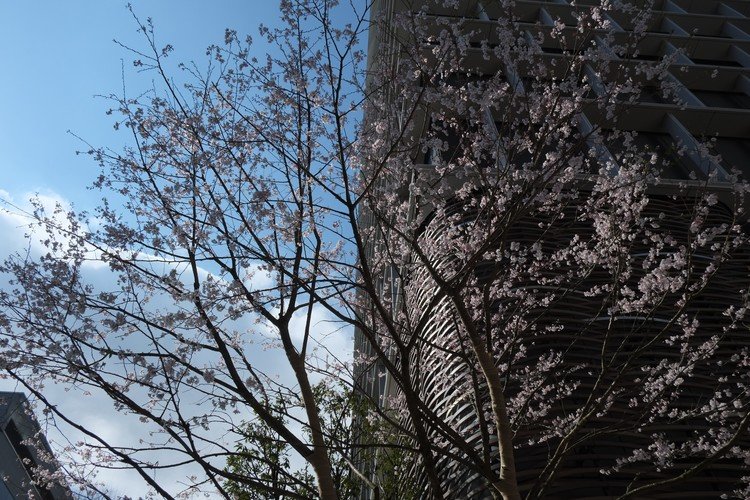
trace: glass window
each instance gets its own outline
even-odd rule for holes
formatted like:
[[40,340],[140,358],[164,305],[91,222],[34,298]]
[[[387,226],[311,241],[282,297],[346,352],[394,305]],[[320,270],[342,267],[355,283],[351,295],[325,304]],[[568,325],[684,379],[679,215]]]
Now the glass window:
[[722,160],[721,164],[729,173],[734,169],[738,169],[743,175],[743,177],[747,179],[750,172],[750,140],[737,138],[718,138],[715,143],[715,151],[722,156]]
[[626,140],[622,135],[615,136],[609,131],[602,131],[605,138],[604,144],[617,161],[625,160],[632,152],[642,155],[653,153],[659,155],[657,165],[660,169],[660,176],[665,179],[689,179],[692,170],[688,165],[685,157],[679,154],[677,145],[674,139],[668,133],[644,132],[633,132],[633,137],[630,148],[625,146]]
[[690,59],[696,64],[703,65],[716,66],[739,67],[743,67],[741,64],[735,61],[729,60],[707,59],[691,57]]
[[750,96],[744,93],[740,92],[708,91],[706,90],[691,90],[692,93],[708,106],[712,107],[716,107],[738,109],[750,109]]
[[645,54],[640,52],[634,53],[626,53],[625,52],[616,54],[622,59],[629,60],[648,61],[652,61],[656,62],[661,61],[664,57],[663,55],[653,54]]
[[669,104],[673,103],[673,100],[663,96],[662,90],[659,87],[650,85],[648,86],[643,86],[641,90],[639,102],[650,103],[665,103]]

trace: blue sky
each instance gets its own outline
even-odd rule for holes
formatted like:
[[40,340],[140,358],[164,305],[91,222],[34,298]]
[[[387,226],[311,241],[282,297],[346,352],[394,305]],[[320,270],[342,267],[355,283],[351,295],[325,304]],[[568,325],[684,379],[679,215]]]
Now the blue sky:
[[[31,192],[53,192],[83,208],[92,204],[99,195],[86,190],[99,171],[90,157],[74,155],[76,150],[85,148],[68,130],[96,145],[117,147],[126,138],[112,129],[112,117],[104,116],[109,102],[94,95],[122,92],[122,61],[124,61],[126,86],[134,89],[149,83],[151,76],[137,73],[132,65],[132,56],[111,40],[116,39],[135,48],[144,48],[143,39],[136,31],[136,25],[122,0],[21,1],[0,0],[0,181],[0,189],[9,192],[16,200]],[[131,2],[138,17],[154,19],[158,44],[171,43],[175,48],[171,61],[194,61],[200,65],[206,60],[205,49],[209,44],[222,42],[225,28],[232,27],[242,34],[256,35],[258,23],[274,24],[278,9],[277,0],[219,0],[209,1],[187,0],[136,0]]]
[[[110,102],[93,96],[122,92],[122,67],[130,96],[148,85],[154,76],[137,72],[132,63],[133,55],[114,43],[113,38],[135,48],[144,48],[145,42],[123,1],[97,0],[40,1],[0,0],[0,261],[12,252],[24,252],[27,244],[24,235],[29,220],[1,203],[3,198],[21,207],[28,207],[24,199],[38,191],[45,206],[73,202],[77,208],[91,209],[102,194],[86,189],[99,173],[99,168],[88,155],[76,156],[74,151],[87,148],[70,131],[96,146],[109,146],[116,150],[128,140],[128,132],[113,130],[113,116],[105,116]],[[134,0],[133,7],[140,19],[153,18],[158,45],[172,44],[176,50],[169,56],[172,63],[194,61],[201,67],[205,66],[207,45],[223,42],[225,28],[237,29],[238,33],[256,35],[259,22],[272,25],[277,22],[278,0],[212,1],[182,0]],[[110,402],[95,395],[90,397],[71,396],[60,388],[47,388],[74,420],[121,444],[131,441],[145,431],[137,420],[114,414]],[[112,492],[134,496],[145,494],[145,485],[134,473],[103,470],[98,477]],[[185,475],[183,470],[160,472],[158,479],[168,489],[180,491]],[[93,282],[105,282],[111,278],[106,269],[94,265],[88,271]],[[330,346],[335,352],[351,352],[350,338],[337,335],[340,343]],[[10,381],[0,380],[1,390],[19,390]],[[270,367],[277,359],[268,353],[262,358]],[[64,441],[47,430],[47,435],[54,443]]]

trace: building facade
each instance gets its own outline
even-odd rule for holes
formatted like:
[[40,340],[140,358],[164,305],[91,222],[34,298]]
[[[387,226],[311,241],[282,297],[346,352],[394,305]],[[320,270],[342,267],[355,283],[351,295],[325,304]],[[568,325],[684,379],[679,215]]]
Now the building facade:
[[[18,500],[23,499],[46,500],[58,500],[71,497],[70,491],[58,485],[48,488],[33,482],[34,473],[38,468],[54,471],[57,465],[50,463],[51,451],[35,419],[31,416],[26,397],[21,392],[0,392],[0,429],[3,433],[0,437],[0,500]],[[43,449],[41,453],[30,441],[38,442]]]
[[[644,217],[661,220],[662,229],[676,235],[691,235],[693,197],[686,195],[685,186],[712,190],[720,201],[705,216],[718,226],[739,223],[729,195],[723,190],[734,173],[750,174],[750,1],[741,0],[657,0],[651,3],[633,2],[646,16],[604,8],[607,30],[593,29],[585,38],[586,46],[621,42],[636,50],[609,53],[610,68],[630,74],[640,86],[630,99],[620,93],[616,129],[603,106],[586,106],[572,125],[578,130],[583,146],[604,165],[623,163],[631,148],[657,153],[661,167],[661,181],[651,187]],[[712,429],[704,420],[688,418],[670,425],[645,423],[630,428],[608,429],[617,422],[644,418],[634,409],[614,403],[604,418],[588,421],[580,433],[588,437],[566,450],[553,479],[540,481],[560,444],[553,439],[535,443],[535,434],[548,431],[532,426],[517,425],[514,441],[528,443],[515,456],[521,493],[531,498],[618,498],[641,486],[668,477],[666,470],[685,479],[653,488],[635,498],[717,498],[724,494],[732,495],[743,476],[750,476],[750,465],[739,457],[750,445],[747,432],[732,443],[740,450],[734,457],[720,458],[698,466],[690,456],[666,469],[622,460],[631,450],[649,449],[657,435],[674,447]],[[373,2],[373,16],[387,23],[397,15],[414,11],[428,21],[421,39],[426,45],[452,22],[467,34],[469,44],[456,71],[470,79],[492,78],[500,72],[518,95],[527,96],[544,84],[538,74],[487,55],[499,43],[494,26],[510,21],[517,36],[534,46],[534,61],[548,69],[548,82],[559,82],[566,59],[586,49],[575,45],[584,13],[601,4],[595,0],[514,1],[464,0],[453,2],[386,0]],[[480,453],[493,447],[496,437],[483,428],[481,402],[466,399],[466,386],[449,381],[462,379],[467,371],[466,359],[444,353],[455,352],[457,332],[449,319],[453,310],[448,299],[436,299],[436,285],[425,269],[410,275],[405,308],[421,319],[419,332],[424,344],[404,361],[413,366],[420,399]],[[546,306],[543,311],[529,310],[528,314],[547,318],[534,326],[554,333],[544,336],[545,345],[534,342],[524,346],[524,355],[515,361],[520,367],[535,365],[548,354],[551,346],[566,346],[566,366],[596,366],[609,348],[631,355],[671,326],[668,312],[675,304],[660,304],[652,317],[622,317],[616,321],[601,312],[601,305],[581,293],[570,293]],[[684,313],[701,321],[694,338],[706,342],[723,332],[713,359],[727,359],[750,346],[746,328],[727,330],[723,317],[737,290],[747,289],[750,254],[741,247],[692,301]],[[546,422],[557,412],[561,422],[573,408],[585,406],[588,387],[617,383],[625,388],[618,398],[634,397],[647,361],[639,358],[639,363],[602,376],[579,377],[578,386],[547,411]],[[485,480],[460,460],[442,457],[436,465],[444,492],[457,498],[491,498]],[[716,386],[712,380],[735,376],[731,369],[717,371],[717,364],[696,364],[674,408],[695,408],[712,399]],[[364,364],[359,367],[360,387],[383,405],[399,393],[383,366]],[[425,249],[449,247],[457,218],[434,217],[423,209],[420,241]],[[571,203],[563,223],[551,225],[545,240],[549,247],[566,245],[572,235],[590,235],[595,228],[576,219],[577,206]],[[426,149],[414,155],[414,168],[423,171],[457,153],[461,139],[445,133],[446,148],[436,152]],[[399,66],[399,51],[381,25],[370,32],[369,57],[373,59],[386,53],[394,67]],[[602,74],[601,68],[583,64],[581,70],[591,88],[588,97],[593,102],[603,100],[613,76]],[[531,245],[540,239],[538,218],[519,218],[505,237]],[[512,123],[495,112],[487,112],[499,138],[513,135]],[[610,276],[592,274],[578,284],[581,291],[604,284]],[[412,472],[417,491],[427,491],[427,481],[418,465]],[[653,355],[679,363],[680,350],[658,350]],[[634,242],[630,256],[646,255],[653,246]],[[506,387],[508,395],[523,393],[523,380],[518,378]],[[355,338],[355,350],[368,353],[368,342],[361,334]],[[648,66],[659,67],[659,79],[650,80]],[[364,469],[377,470],[377,457],[370,457]],[[430,116],[424,115],[423,132],[433,126]],[[711,257],[695,253],[696,260],[705,259],[707,267]],[[388,276],[383,276],[384,289],[391,293]],[[476,271],[480,281],[491,268]],[[545,35],[554,29],[561,33],[557,38]],[[468,219],[475,213],[460,206]],[[571,44],[561,44],[569,31]],[[507,163],[527,161],[519,156]],[[361,498],[371,497],[366,487]],[[438,431],[430,439],[441,440]],[[634,275],[633,284],[644,277]]]

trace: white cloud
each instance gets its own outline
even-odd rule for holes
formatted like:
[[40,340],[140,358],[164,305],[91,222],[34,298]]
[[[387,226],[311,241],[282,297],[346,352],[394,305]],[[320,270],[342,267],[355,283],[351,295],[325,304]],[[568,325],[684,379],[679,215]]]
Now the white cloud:
[[[87,395],[80,389],[69,390],[58,384],[47,384],[45,396],[75,421],[119,446],[129,446],[151,437],[152,425],[143,423],[136,417],[116,411],[108,396],[96,392]],[[38,242],[41,237],[39,228],[33,229],[32,206],[24,200],[26,195],[13,197],[9,192],[0,190],[0,196],[8,202],[0,207],[0,260],[15,252],[23,254],[29,250],[33,257],[40,255],[45,246]],[[267,349],[267,341],[278,336],[255,317],[246,316],[237,320],[225,321],[226,330],[236,330],[246,344],[247,357],[255,368],[289,388],[295,385],[286,358],[280,349]],[[352,329],[341,327],[332,314],[320,306],[315,306],[312,312],[310,327],[310,347],[321,366],[335,357],[342,361],[351,360],[352,342]],[[98,477],[110,490],[135,497],[145,495],[148,489],[143,481],[135,472],[100,468]],[[108,266],[91,259],[83,268],[86,280],[99,291],[117,285]],[[184,467],[160,471],[157,476],[160,485],[175,493],[184,490],[187,475],[201,473],[194,467]],[[245,277],[256,291],[274,286],[274,276],[257,266],[245,269]],[[188,391],[183,396],[183,402],[188,405],[188,416],[203,414],[208,410],[203,395]],[[231,444],[225,426],[218,424],[201,433],[208,442]],[[300,311],[291,319],[292,334],[296,345],[301,345],[306,326],[305,311]],[[54,193],[46,193],[38,198],[44,209],[52,213],[57,206],[68,207],[67,201]],[[175,303],[165,295],[155,295],[148,306],[152,311],[173,309]],[[58,451],[65,445],[65,438],[50,428],[48,437]],[[215,363],[217,358],[207,354],[198,354],[192,361],[197,365]],[[67,428],[64,435],[71,443],[84,438],[82,434]],[[19,390],[15,383],[8,380],[0,380],[0,390]],[[139,346],[137,337],[132,336],[122,341],[134,350]],[[152,453],[151,459],[159,459],[164,463],[176,457]],[[248,415],[230,415],[225,416],[238,422]],[[203,268],[200,275],[204,278],[210,273]],[[154,265],[171,266],[160,262],[154,258]],[[66,222],[60,218],[57,223],[66,228]]]
[[[315,305],[310,313],[308,350],[312,350],[312,361],[322,368],[324,363],[346,362],[352,359],[353,345],[353,331],[349,325],[345,325],[321,305]],[[293,315],[290,324],[292,339],[299,348],[302,344],[307,330],[307,322],[308,310],[304,309],[297,312]]]
[[[140,421],[137,417],[116,410],[108,396],[94,390],[89,391],[55,383],[47,383],[44,390],[44,396],[74,422],[83,426],[110,443],[119,446],[137,446],[140,440],[153,439],[154,426]],[[4,259],[15,253],[36,257],[47,251],[42,241],[44,231],[36,224],[31,214],[34,208],[26,199],[34,196],[49,215],[59,206],[65,208],[71,206],[63,198],[53,193],[41,195],[26,194],[14,197],[6,191],[0,189],[0,196],[5,201],[0,207],[0,259]],[[134,471],[100,468],[97,472],[97,482],[104,484],[109,490],[134,497],[145,496],[149,490],[142,478]],[[45,433],[61,461],[80,459],[75,448],[64,450],[79,441],[95,442],[57,419],[58,429],[53,426],[45,426]],[[158,482],[169,491],[177,493],[184,489],[189,475],[200,474],[196,466],[158,471]],[[101,291],[111,286],[114,280],[108,265],[96,260],[92,252],[92,260],[84,265],[86,280]],[[9,379],[0,379],[0,390],[27,392],[16,382]],[[141,457],[153,461],[161,458],[161,464],[175,460],[175,456],[153,453]],[[149,305],[153,308],[166,308],[171,303],[167,297],[158,297]],[[205,433],[209,440],[221,440],[224,429],[217,428],[215,434]],[[202,410],[196,402],[194,408],[188,407],[187,416],[198,414]],[[69,227],[64,219],[57,215],[52,218],[63,228]],[[130,339],[132,349],[138,346]],[[44,417],[40,414],[40,422],[44,425]],[[203,269],[201,273],[204,277],[208,274]],[[5,279],[0,282],[7,286]]]

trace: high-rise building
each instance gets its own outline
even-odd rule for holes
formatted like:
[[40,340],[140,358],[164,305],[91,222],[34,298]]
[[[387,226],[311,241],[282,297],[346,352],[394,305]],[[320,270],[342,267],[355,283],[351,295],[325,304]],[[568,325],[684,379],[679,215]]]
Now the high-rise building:
[[59,500],[70,497],[70,491],[58,484],[48,488],[34,481],[38,471],[54,472],[57,466],[51,459],[52,453],[44,436],[41,432],[38,424],[31,414],[24,394],[17,392],[0,392],[0,500],[18,500],[22,499],[43,500]]
[[[735,224],[738,220],[721,187],[735,169],[750,175],[750,0],[658,0],[630,3],[647,14],[637,19],[617,9],[604,9],[609,30],[595,31],[585,39],[589,45],[606,36],[616,41],[638,40],[629,53],[609,53],[612,67],[637,72],[651,64],[662,65],[659,80],[651,81],[644,75],[637,93],[622,106],[615,128],[627,134],[627,143],[659,154],[663,181],[651,189],[646,215],[658,218],[676,234],[689,234],[691,198],[684,196],[684,185],[709,186],[720,200],[709,216],[717,223]],[[538,79],[524,72],[522,64],[511,71],[485,56],[494,43],[493,26],[500,20],[512,20],[518,35],[537,45],[536,61],[549,66],[561,65],[575,45],[563,46],[540,34],[553,29],[570,32],[574,40],[581,12],[604,3],[597,0],[560,0],[538,1],[462,0],[454,2],[423,0],[375,0],[371,14],[386,23],[400,12],[418,12],[432,23],[435,34],[455,20],[471,42],[464,61],[468,69],[456,68],[461,77],[480,79],[504,71],[508,83],[517,89],[539,85]],[[668,426],[602,432],[602,438],[588,438],[569,449],[554,480],[542,487],[535,483],[553,454],[551,442],[526,446],[515,458],[521,492],[552,498],[616,498],[650,479],[669,476],[641,464],[626,471],[603,472],[628,450],[648,447],[653,436],[662,433],[670,443],[680,443],[680,435],[693,436],[707,429],[699,420],[687,420]],[[445,383],[446,376],[460,378],[461,361],[451,365],[441,353],[453,332],[444,315],[436,314],[419,327],[426,344],[409,360],[420,374],[419,396],[473,444],[495,437],[483,435],[476,409],[460,395],[461,387]],[[690,460],[673,468],[686,474],[683,481],[650,490],[637,498],[716,498],[733,490],[741,476],[750,476],[750,465],[739,458],[715,460],[692,471]],[[546,337],[548,342],[570,343],[567,332],[574,330],[587,331],[587,338],[574,342],[568,362],[585,366],[597,360],[603,349],[595,324],[610,318],[599,310],[600,305],[580,294],[553,303],[545,314],[558,319],[561,332]],[[690,305],[687,314],[701,319],[696,338],[707,340],[719,333],[728,298],[748,285],[749,252],[739,251]],[[471,472],[458,460],[444,458],[437,464],[444,490],[456,498],[490,498],[482,478]],[[590,106],[572,125],[583,132],[596,128],[605,142],[587,141],[585,147],[596,149],[601,161],[616,164],[621,156],[617,140],[607,140],[611,119],[597,106]],[[709,399],[714,387],[712,379],[724,377],[712,367],[696,366],[677,406],[694,407]],[[379,401],[397,392],[380,364],[359,366],[359,386]],[[639,322],[639,339],[659,331],[661,318],[655,317],[609,327],[610,340],[627,352],[633,339],[634,323]],[[372,24],[369,43],[369,58],[388,53],[394,67],[398,66],[399,51],[382,24]],[[418,273],[410,278],[413,315],[433,296],[429,277]],[[424,231],[420,237],[427,249],[443,244],[444,222],[424,214]],[[750,347],[747,332],[727,332],[716,356],[730,358],[739,350]],[[521,220],[514,230],[514,238],[520,242],[537,238],[536,220]],[[531,344],[519,364],[533,363],[549,346]],[[562,242],[574,231],[584,233],[592,228],[567,222],[557,229]],[[584,66],[594,101],[603,76]],[[566,410],[584,401],[586,392],[574,393],[565,399]],[[593,436],[607,427],[607,419],[592,422],[585,431]],[[624,375],[630,385],[640,384],[638,365]],[[534,428],[526,428],[514,437],[519,441],[533,441]],[[355,349],[368,354],[368,342],[360,335],[355,338]],[[501,120],[494,118],[498,136],[512,133]],[[648,252],[648,244],[634,243],[630,255]],[[424,155],[414,168],[431,165],[431,151]],[[747,451],[750,445],[747,433],[734,443]],[[427,482],[416,470],[415,484],[426,490]],[[570,205],[567,221],[575,221],[576,205]],[[712,143],[712,155],[704,154],[705,141]],[[659,352],[668,360],[680,352]],[[624,405],[617,418],[629,419]],[[599,277],[591,275],[587,286],[593,286]],[[430,128],[430,116],[424,115],[425,128]],[[374,461],[364,468],[378,468]],[[508,392],[520,390],[510,385]]]

